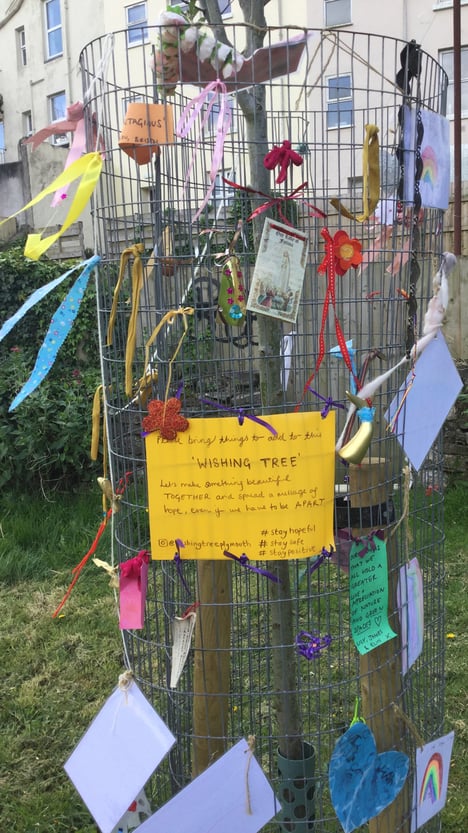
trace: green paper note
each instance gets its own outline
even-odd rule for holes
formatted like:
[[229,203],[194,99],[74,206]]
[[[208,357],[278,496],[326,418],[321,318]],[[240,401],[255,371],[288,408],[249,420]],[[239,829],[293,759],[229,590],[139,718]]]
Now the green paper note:
[[372,539],[375,550],[370,549],[364,556],[359,555],[363,548],[364,543],[353,543],[350,554],[350,599],[351,633],[357,649],[360,654],[365,654],[396,636],[395,632],[391,628],[388,621],[388,575],[386,543],[374,535]]

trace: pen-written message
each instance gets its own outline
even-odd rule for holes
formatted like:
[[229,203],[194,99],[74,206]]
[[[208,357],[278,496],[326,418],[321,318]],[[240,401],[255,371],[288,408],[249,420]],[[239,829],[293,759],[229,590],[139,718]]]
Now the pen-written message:
[[184,542],[182,557],[201,559],[223,558],[225,548],[238,556],[244,553],[251,559],[286,559],[304,557],[316,554],[333,543],[334,467],[335,421],[333,412],[323,420],[319,412],[271,415],[267,419],[277,432],[276,437],[267,429],[246,418],[242,426],[236,417],[191,419],[188,430],[172,441],[165,441],[156,431],[146,437],[150,529],[152,557],[156,559],[173,559],[176,537]]

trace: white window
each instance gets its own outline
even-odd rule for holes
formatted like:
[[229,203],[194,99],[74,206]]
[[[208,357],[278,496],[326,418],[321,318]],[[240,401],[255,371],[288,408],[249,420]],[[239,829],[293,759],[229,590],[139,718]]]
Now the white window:
[[142,2],[126,7],[127,40],[128,46],[142,44],[148,40],[147,15],[147,6],[146,2]]
[[[48,100],[49,104],[50,121],[52,122],[64,120],[66,116],[66,96],[64,90],[50,96]],[[53,135],[51,141],[53,145],[60,146],[69,145],[69,140],[68,135],[64,133]]]
[[27,65],[27,57],[26,44],[25,31],[24,27],[20,27],[20,28],[16,30],[17,44],[18,63],[21,68]]
[[351,0],[325,0],[324,9],[324,23],[327,28],[351,23]]
[[[447,116],[453,116],[454,110],[454,89],[453,85],[454,75],[454,55],[453,50],[444,50],[439,53],[439,59],[448,76],[449,82],[447,97]],[[468,116],[468,47],[464,45],[461,49],[461,111],[463,116]]]
[[217,211],[222,208],[228,209],[234,202],[236,189],[235,189],[224,182],[223,177],[225,177],[231,181],[235,181],[235,173],[232,169],[228,171],[220,171],[216,176],[214,189],[212,193],[212,199],[215,211]]
[[32,135],[33,131],[32,119],[32,115],[31,111],[26,111],[22,113],[23,136],[28,137]]
[[63,54],[62,28],[60,0],[45,0],[44,6],[45,18],[46,42],[46,48],[47,58],[49,59]]
[[[217,129],[218,118],[220,111],[221,106],[219,100],[216,100],[212,105],[211,109],[209,113],[207,125],[207,129],[209,133],[216,133]],[[226,108],[230,111],[231,115],[231,121],[229,130],[232,131],[233,130],[232,107],[232,101],[230,98],[226,98]]]
[[352,80],[349,74],[327,78],[327,128],[347,127],[353,124],[353,117]]

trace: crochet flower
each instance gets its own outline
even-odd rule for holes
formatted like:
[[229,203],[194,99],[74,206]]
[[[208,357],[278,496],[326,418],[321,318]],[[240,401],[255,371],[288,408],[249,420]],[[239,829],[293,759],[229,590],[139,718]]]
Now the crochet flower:
[[[345,274],[351,266],[355,268],[362,262],[362,245],[357,239],[349,237],[345,231],[339,229],[332,238],[333,242],[334,265],[336,274],[341,276]],[[318,269],[320,273],[326,272],[328,266],[327,255],[320,265]]]
[[148,415],[143,418],[142,424],[144,435],[158,430],[162,438],[168,440],[176,440],[177,432],[187,430],[189,423],[187,419],[180,414],[181,404],[180,399],[173,397],[164,402],[157,399],[148,401]]

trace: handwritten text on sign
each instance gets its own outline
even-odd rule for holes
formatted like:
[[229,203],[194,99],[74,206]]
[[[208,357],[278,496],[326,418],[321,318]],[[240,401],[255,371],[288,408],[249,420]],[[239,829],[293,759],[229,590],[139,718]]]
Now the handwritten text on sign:
[[360,654],[365,654],[396,636],[395,632],[391,628],[388,621],[388,572],[386,543],[374,535],[372,541],[375,548],[362,555],[363,543],[354,543],[350,552],[350,609],[352,637]]
[[277,432],[277,436],[247,418],[241,427],[237,418],[190,419],[189,430],[166,442],[156,431],[146,437],[150,526],[152,558],[171,559],[174,555],[176,537],[185,542],[182,557],[202,559],[223,558],[225,548],[237,555],[244,553],[251,559],[289,559],[315,555],[333,543],[334,467],[335,420],[332,412],[323,420],[319,412],[269,415],[267,419]]

